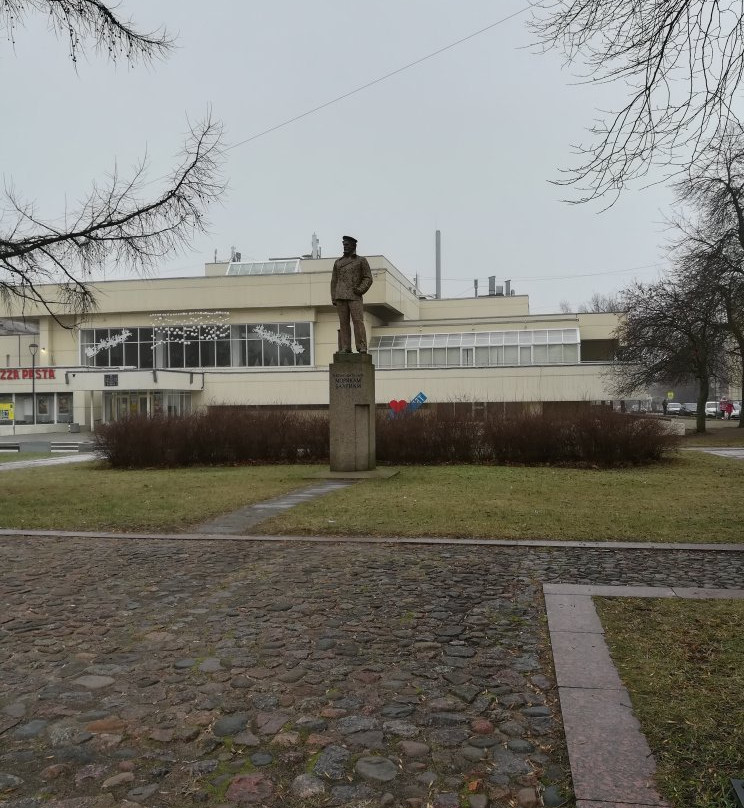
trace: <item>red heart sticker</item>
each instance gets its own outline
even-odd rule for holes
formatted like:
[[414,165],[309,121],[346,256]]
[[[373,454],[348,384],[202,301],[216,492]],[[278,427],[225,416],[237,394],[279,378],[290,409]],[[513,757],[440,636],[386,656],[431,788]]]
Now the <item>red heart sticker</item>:
[[396,413],[403,411],[408,406],[408,402],[404,400],[393,400],[389,402],[390,408]]

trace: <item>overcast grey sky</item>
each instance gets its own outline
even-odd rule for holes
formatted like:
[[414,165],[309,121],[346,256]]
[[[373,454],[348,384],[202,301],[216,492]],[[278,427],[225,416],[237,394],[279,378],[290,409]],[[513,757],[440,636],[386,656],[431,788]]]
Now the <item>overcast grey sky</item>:
[[[475,277],[485,292],[489,275],[511,280],[516,293],[529,294],[532,313],[556,312],[562,299],[576,307],[596,292],[613,293],[633,280],[653,281],[664,267],[671,194],[664,186],[629,190],[610,211],[560,201],[569,191],[550,184],[571,161],[571,144],[582,141],[597,109],[612,105],[620,90],[578,84],[557,54],[539,55],[530,46],[526,12],[428,60],[318,112],[226,152],[227,193],[210,214],[210,234],[196,239],[193,252],[164,260],[160,275],[202,275],[204,261],[228,257],[232,245],[248,260],[308,253],[313,232],[318,234],[325,257],[340,255],[342,234],[356,235],[360,254],[383,254],[411,279],[418,274],[423,293],[435,292],[434,233],[442,230],[444,297],[470,297]],[[147,66],[114,65],[92,53],[80,60],[77,75],[69,61],[66,43],[47,33],[45,19],[33,16],[15,34],[15,46],[0,41],[5,113],[0,131],[0,168],[5,182],[35,204],[39,217],[55,219],[116,165],[125,173],[147,153],[153,179],[170,170],[184,138],[187,116],[196,121],[208,108],[224,125],[227,145],[238,143],[524,9],[527,1],[378,0],[374,4],[357,0],[272,0],[271,4],[229,0],[122,0],[118,11],[145,31],[164,26],[177,37],[178,48],[166,61]]]

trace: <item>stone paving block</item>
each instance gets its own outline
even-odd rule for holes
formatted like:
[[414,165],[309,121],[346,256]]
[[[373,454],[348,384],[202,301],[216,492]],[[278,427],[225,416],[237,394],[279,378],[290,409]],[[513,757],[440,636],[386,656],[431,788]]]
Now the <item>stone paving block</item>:
[[578,632],[551,632],[551,638],[557,683],[559,687],[606,689],[618,690],[624,688],[611,658],[603,635]]
[[573,780],[574,792],[578,800],[648,806],[666,806],[655,789],[653,783],[655,764],[646,740],[633,713],[627,692],[615,690],[595,690],[571,688],[559,688],[559,693]]
[[550,632],[565,631],[595,633],[603,634],[603,629],[591,597],[584,595],[559,594],[551,595],[545,594],[545,602]]

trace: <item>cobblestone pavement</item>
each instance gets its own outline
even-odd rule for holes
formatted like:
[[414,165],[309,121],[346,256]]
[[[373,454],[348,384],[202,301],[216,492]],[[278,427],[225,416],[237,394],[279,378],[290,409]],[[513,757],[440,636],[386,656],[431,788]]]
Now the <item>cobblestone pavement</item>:
[[565,805],[570,781],[545,629],[541,582],[737,587],[744,578],[744,552],[502,547],[243,541],[228,538],[203,541],[4,537],[0,538],[0,639],[4,656],[0,671],[0,804],[7,808],[132,808],[136,806],[389,806],[403,808],[493,808]]

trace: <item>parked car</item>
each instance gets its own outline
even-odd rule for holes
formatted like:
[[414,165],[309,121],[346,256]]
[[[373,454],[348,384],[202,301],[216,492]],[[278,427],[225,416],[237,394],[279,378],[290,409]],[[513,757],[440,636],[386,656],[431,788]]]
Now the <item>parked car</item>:
[[712,417],[714,418],[719,417],[720,412],[719,407],[719,401],[706,401],[705,408],[705,413],[706,417]]
[[734,409],[730,417],[733,419],[740,419],[741,415],[741,407],[742,401],[732,401]]
[[697,402],[686,402],[681,405],[682,410],[681,414],[685,415],[689,415],[693,416],[697,414]]
[[670,402],[667,404],[666,413],[668,415],[680,415],[682,410],[682,405],[678,402]]

